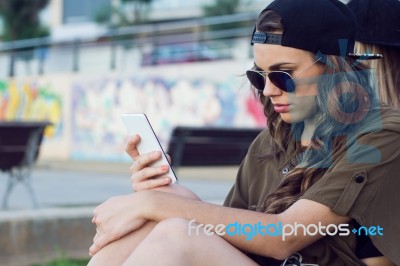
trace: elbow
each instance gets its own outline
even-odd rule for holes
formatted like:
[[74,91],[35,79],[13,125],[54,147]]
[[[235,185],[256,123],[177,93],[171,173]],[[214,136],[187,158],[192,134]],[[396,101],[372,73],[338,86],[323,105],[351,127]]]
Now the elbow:
[[265,244],[266,247],[272,247],[270,248],[265,249],[262,255],[265,256],[270,257],[277,260],[284,260],[298,251],[299,249],[294,247],[294,243],[293,239],[285,241],[282,241],[279,243],[272,244],[271,242]]
[[[307,238],[303,237],[302,238],[302,234],[296,235],[298,234],[287,234],[283,237],[284,236],[278,234],[270,237],[262,238],[260,245],[263,246],[262,250],[259,250],[262,256],[270,257],[277,260],[284,260],[300,250],[307,246],[310,242],[307,241]],[[272,217],[276,219],[271,222],[276,224],[280,223],[284,224],[288,224],[292,223],[285,218],[287,217],[282,217],[283,213],[276,215]],[[283,234],[283,232],[280,233]]]

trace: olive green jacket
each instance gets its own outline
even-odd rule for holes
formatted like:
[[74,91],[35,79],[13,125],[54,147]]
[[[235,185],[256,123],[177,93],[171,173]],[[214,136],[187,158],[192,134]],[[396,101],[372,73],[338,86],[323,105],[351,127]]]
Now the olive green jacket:
[[[322,177],[309,188],[301,198],[311,200],[328,206],[337,214],[351,217],[364,227],[379,226],[383,228],[383,235],[370,236],[374,245],[389,259],[400,266],[400,111],[386,106],[381,106],[381,108],[373,111],[366,117],[365,122],[356,132],[346,137],[348,143],[343,146]],[[261,211],[266,196],[274,191],[284,177],[295,165],[294,144],[289,146],[286,153],[281,153],[277,159],[260,159],[264,155],[272,153],[272,139],[268,131],[264,130],[254,141],[240,167],[235,184],[224,202],[224,206]],[[363,265],[355,254],[356,236],[352,233],[347,236],[326,236],[298,252],[303,256],[303,263],[315,263],[321,265]],[[263,257],[265,265],[279,265],[279,262]]]

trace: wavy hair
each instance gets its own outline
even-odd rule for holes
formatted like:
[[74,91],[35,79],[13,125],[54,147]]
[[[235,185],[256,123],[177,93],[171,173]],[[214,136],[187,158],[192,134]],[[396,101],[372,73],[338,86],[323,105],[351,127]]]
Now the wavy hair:
[[[267,126],[274,142],[274,153],[262,156],[264,160],[272,157],[277,160],[288,148],[291,143],[295,141],[295,154],[302,154],[297,159],[298,165],[285,176],[275,191],[265,198],[263,210],[268,213],[280,213],[286,210],[304,194],[326,171],[331,165],[333,160],[338,156],[338,152],[345,143],[345,138],[358,127],[372,105],[376,104],[377,99],[373,90],[369,83],[369,74],[365,66],[349,58],[329,55],[323,56],[324,72],[318,79],[318,94],[316,98],[316,127],[310,144],[305,151],[301,153],[301,145],[300,141],[304,126],[303,122],[288,124],[281,119],[279,113],[275,112],[269,97],[265,97],[262,92],[258,92],[258,96],[264,107],[264,113],[267,118]],[[261,13],[256,26],[258,31],[269,33],[280,33],[284,31],[279,14],[270,10]]]
[[383,55],[383,58],[379,60],[372,60],[368,62],[370,67],[375,70],[376,76],[372,82],[377,81],[379,90],[378,90],[380,101],[392,106],[399,108],[400,106],[400,70],[400,48],[393,46],[389,46],[356,42],[355,49],[357,53],[378,53]]

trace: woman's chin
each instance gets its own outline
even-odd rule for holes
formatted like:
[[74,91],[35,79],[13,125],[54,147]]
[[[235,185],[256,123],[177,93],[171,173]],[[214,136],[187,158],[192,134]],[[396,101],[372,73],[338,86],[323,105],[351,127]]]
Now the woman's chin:
[[292,124],[302,122],[306,120],[307,118],[307,116],[303,116],[302,114],[290,112],[286,112],[284,113],[280,113],[280,115],[282,119],[285,123]]
[[285,123],[289,123],[287,124],[293,123],[293,118],[290,114],[289,112],[287,113],[280,113],[280,115],[282,119]]

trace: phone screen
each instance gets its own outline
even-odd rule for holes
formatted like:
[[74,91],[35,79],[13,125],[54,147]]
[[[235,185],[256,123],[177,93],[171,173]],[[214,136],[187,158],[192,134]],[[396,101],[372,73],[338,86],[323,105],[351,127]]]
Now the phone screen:
[[169,172],[166,174],[172,179],[172,183],[177,182],[177,178],[174,172],[165,155],[165,153],[146,115],[142,113],[138,113],[134,114],[123,114],[122,117],[124,123],[128,131],[131,136],[137,134],[141,137],[137,147],[139,154],[143,154],[155,151],[161,151],[162,156],[161,159],[152,164],[151,166],[156,166],[168,164],[169,166]]

